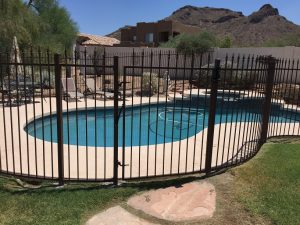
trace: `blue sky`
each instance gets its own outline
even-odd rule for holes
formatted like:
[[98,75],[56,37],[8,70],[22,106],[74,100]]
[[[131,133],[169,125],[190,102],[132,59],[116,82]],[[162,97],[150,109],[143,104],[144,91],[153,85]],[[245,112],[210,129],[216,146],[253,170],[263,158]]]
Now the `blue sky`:
[[209,6],[209,7],[228,8],[237,11],[242,11],[244,15],[248,15],[257,10],[264,4],[269,3],[279,9],[280,14],[295,23],[300,25],[300,15],[299,11],[300,7],[300,0],[271,0],[267,1],[263,0],[59,0],[60,4],[66,8],[70,12],[71,16],[77,23],[81,32],[93,34],[105,35],[125,25],[134,25],[138,22],[147,22],[156,21],[169,15],[177,9],[185,5],[192,5],[200,7]]

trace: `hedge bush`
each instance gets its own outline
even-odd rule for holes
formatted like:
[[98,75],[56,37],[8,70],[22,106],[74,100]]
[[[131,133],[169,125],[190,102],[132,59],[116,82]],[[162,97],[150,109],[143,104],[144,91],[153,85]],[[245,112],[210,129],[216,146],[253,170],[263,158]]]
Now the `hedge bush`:
[[158,85],[159,81],[158,74],[154,73],[146,72],[144,72],[142,76],[142,95],[145,96],[151,96],[157,93],[158,91]]

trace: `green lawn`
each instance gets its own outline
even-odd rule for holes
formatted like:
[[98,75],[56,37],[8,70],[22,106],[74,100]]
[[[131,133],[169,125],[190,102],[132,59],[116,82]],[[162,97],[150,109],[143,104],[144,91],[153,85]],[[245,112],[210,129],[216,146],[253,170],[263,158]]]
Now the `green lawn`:
[[241,202],[251,213],[262,216],[270,220],[273,224],[286,225],[296,225],[300,224],[300,144],[283,144],[267,143],[262,149],[255,159],[234,170],[236,179],[235,184],[237,197]]
[[[274,224],[287,225],[295,225],[300,224],[300,145],[287,143],[281,144],[270,143],[265,145],[258,155],[247,163],[239,167],[229,170],[227,173],[207,179],[216,186],[217,194],[217,210],[213,219],[200,223],[203,224],[257,224],[257,221],[269,221]],[[107,186],[99,186],[99,184],[72,184],[63,189],[57,189],[44,187],[38,190],[27,190],[21,189],[13,179],[3,178],[0,177],[0,224],[37,224],[41,225],[48,224],[53,224],[57,225],[62,224],[83,224],[89,217],[110,206],[125,202],[127,198],[141,191],[153,188],[157,188],[189,182],[200,178],[184,178],[161,182],[153,182],[137,184],[127,184],[118,188],[114,188]],[[244,217],[246,222],[242,223],[236,222],[242,220]],[[257,218],[257,220],[250,219]]]
[[123,203],[131,196],[141,191],[177,185],[177,184],[190,182],[196,179],[192,177],[174,179],[165,181],[160,181],[140,183],[128,183],[117,188],[110,186],[106,186],[98,184],[69,184],[63,189],[52,188],[50,184],[42,184],[45,186],[41,189],[25,190],[21,188],[15,180],[2,177],[0,177],[0,224],[10,225],[48,225],[71,224],[69,225],[83,224],[91,217],[106,208]]
[[56,224],[68,224],[72,225],[77,224],[81,224],[90,216],[98,212],[104,208],[124,200],[137,191],[136,189],[130,188],[119,188],[115,189],[109,188],[94,188],[84,189],[71,188],[63,190],[47,190],[19,191],[13,190],[12,192],[10,186],[8,191],[6,186],[15,184],[11,181],[7,181],[7,179],[0,179],[0,183],[1,187],[0,192],[0,224],[10,224],[14,225],[29,224],[37,224],[42,225],[47,224],[51,225]]

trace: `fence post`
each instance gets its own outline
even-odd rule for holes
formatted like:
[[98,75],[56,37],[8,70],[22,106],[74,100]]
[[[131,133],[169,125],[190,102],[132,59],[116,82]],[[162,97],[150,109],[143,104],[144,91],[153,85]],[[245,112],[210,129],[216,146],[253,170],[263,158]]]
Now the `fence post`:
[[269,120],[271,109],[272,95],[274,83],[275,75],[276,59],[273,57],[267,57],[266,60],[268,68],[265,88],[265,99],[263,105],[262,120],[261,131],[261,135],[259,144],[260,148],[266,142],[268,134]]
[[114,185],[117,185],[118,183],[118,131],[119,113],[118,101],[119,97],[119,68],[118,70],[119,64],[119,60],[118,56],[114,56],[114,63],[113,67],[114,73],[114,166],[113,181]]
[[210,106],[209,115],[207,139],[206,157],[205,164],[205,173],[208,174],[210,173],[212,169],[211,170],[212,157],[213,147],[214,133],[215,123],[216,109],[217,103],[218,85],[220,77],[220,59],[216,59],[214,68],[211,80],[212,84],[211,85]]
[[60,55],[55,53],[54,57],[55,69],[55,83],[56,97],[56,101],[57,129],[57,136],[58,156],[58,167],[59,185],[62,186],[64,185],[64,162],[63,141],[63,129],[62,108],[62,96],[61,89],[62,91],[61,82],[61,72]]

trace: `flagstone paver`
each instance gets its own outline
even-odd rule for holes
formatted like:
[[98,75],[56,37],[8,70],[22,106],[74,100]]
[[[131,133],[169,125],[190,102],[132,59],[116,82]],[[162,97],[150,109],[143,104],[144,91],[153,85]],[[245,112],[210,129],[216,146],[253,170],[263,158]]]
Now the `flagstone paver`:
[[155,217],[161,219],[179,222],[180,221],[197,220],[211,218],[215,210],[216,198],[216,193],[215,189],[213,185],[207,182],[192,182],[179,187],[170,187],[162,189],[154,190],[133,197],[128,200],[128,205],[138,210],[141,210],[145,213]]
[[149,222],[134,215],[126,211],[126,210],[119,206],[115,206],[115,207],[110,208],[103,212],[96,215],[89,220],[86,224],[87,225],[153,225],[155,224]]

